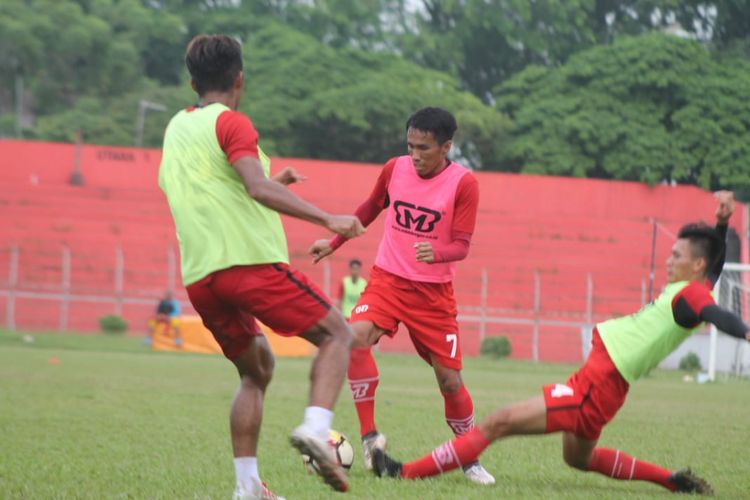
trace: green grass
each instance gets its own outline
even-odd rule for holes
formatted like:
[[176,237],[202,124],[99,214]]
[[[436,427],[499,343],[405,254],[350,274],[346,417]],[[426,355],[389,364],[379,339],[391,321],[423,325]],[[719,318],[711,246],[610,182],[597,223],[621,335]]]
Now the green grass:
[[[237,382],[234,368],[221,357],[147,352],[138,338],[37,334],[33,343],[25,343],[20,335],[0,331],[0,498],[162,498],[166,499],[231,498],[234,481],[229,442],[227,413]],[[305,404],[309,359],[280,359],[268,394],[259,455],[261,475],[275,491],[291,499],[320,498],[615,498],[666,497],[670,495],[650,484],[621,482],[568,469],[561,460],[560,436],[517,438],[493,445],[483,456],[483,463],[499,480],[491,489],[471,485],[456,473],[432,480],[413,482],[378,480],[362,469],[355,414],[347,392],[342,392],[334,427],[354,439],[356,459],[351,475],[352,492],[346,496],[333,494],[316,478],[305,473],[299,457],[288,444],[288,434],[299,423]],[[690,465],[713,484],[719,498],[747,498],[750,490],[747,461],[750,456],[750,383],[737,381],[708,385],[684,384],[679,373],[657,372],[632,388],[628,403],[602,436],[601,445],[624,449],[633,455],[674,468]],[[417,458],[451,436],[443,420],[442,401],[428,367],[414,356],[378,356],[381,378],[378,396],[378,427],[388,435],[394,456],[406,459]],[[473,395],[479,418],[502,404],[539,394],[541,384],[563,381],[574,367],[473,359],[466,362],[465,380]]]

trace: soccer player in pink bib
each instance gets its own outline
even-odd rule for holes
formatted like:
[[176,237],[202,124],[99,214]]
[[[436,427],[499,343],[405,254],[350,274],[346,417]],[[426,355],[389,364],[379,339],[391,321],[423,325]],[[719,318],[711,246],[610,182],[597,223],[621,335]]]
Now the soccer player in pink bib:
[[[382,211],[386,211],[385,228],[368,285],[354,309],[350,321],[355,335],[347,374],[359,419],[366,467],[371,470],[373,449],[385,449],[386,439],[376,428],[374,418],[375,396],[379,374],[370,348],[384,335],[395,336],[400,322],[404,324],[419,355],[433,367],[445,404],[445,420],[457,437],[468,432],[474,427],[474,410],[472,400],[461,378],[462,365],[456,302],[452,285],[456,263],[467,256],[475,224],[479,196],[477,180],[467,168],[447,158],[457,126],[452,114],[440,108],[428,107],[415,112],[406,123],[408,154],[389,160],[382,171],[371,194],[355,213],[365,227],[373,222]],[[316,262],[331,254],[346,241],[343,237],[316,241],[310,251]],[[466,477],[477,484],[494,484],[495,479],[475,460],[463,467]]]

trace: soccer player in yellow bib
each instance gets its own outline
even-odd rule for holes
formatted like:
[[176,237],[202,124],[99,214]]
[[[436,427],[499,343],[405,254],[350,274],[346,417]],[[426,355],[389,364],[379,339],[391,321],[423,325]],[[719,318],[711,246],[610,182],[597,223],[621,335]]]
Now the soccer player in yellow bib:
[[182,278],[193,306],[239,373],[240,384],[229,415],[236,479],[235,500],[277,499],[259,478],[257,452],[265,391],[273,372],[274,358],[255,318],[281,335],[302,337],[319,348],[310,373],[311,388],[303,422],[291,435],[292,444],[302,453],[315,459],[319,475],[337,491],[346,491],[349,483],[328,442],[334,407],[347,369],[352,332],[341,314],[305,275],[290,267],[286,240],[280,213],[319,225],[338,235],[356,237],[365,231],[355,216],[329,214],[298,197],[285,186],[302,179],[292,168],[270,177],[270,160],[258,146],[258,134],[248,116],[237,111],[244,86],[241,46],[233,37],[200,35],[189,43],[185,60],[199,103],[180,111],[171,119],[165,133],[158,183],[167,197],[180,245]]
[[622,451],[597,446],[602,429],[612,420],[625,401],[630,385],[654,368],[687,338],[705,323],[711,323],[729,335],[750,341],[750,329],[737,316],[715,304],[711,292],[723,269],[728,221],[735,207],[732,192],[717,192],[716,228],[701,224],[688,224],[681,229],[667,261],[668,284],[656,300],[634,314],[599,323],[594,330],[591,352],[583,367],[571,376],[565,384],[551,384],[543,388],[543,395],[504,407],[492,413],[470,432],[440,446],[423,458],[404,464],[397,462],[379,449],[374,451],[374,467],[377,475],[413,479],[442,474],[474,461],[494,441],[512,436],[562,432],[563,459],[569,466],[582,471],[595,472],[614,479],[648,481],[674,492],[713,494],[710,485],[687,469],[674,471],[636,458]]
[[340,308],[345,318],[349,320],[353,310],[367,285],[367,281],[361,275],[362,262],[357,259],[352,259],[349,263],[349,275],[342,279],[339,291]]

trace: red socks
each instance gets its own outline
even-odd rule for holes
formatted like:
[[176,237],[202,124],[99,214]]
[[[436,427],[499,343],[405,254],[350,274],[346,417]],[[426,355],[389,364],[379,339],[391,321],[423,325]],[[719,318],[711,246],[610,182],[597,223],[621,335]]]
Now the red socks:
[[465,386],[463,384],[458,392],[452,393],[442,393],[444,399],[445,409],[445,417],[447,423],[457,437],[467,433],[474,427],[474,409],[471,397]]
[[458,392],[452,393],[443,393],[445,408],[445,415],[447,424],[453,431],[457,438],[438,447],[432,453],[412,462],[403,465],[402,472],[402,478],[413,479],[432,476],[474,463],[482,452],[490,443],[479,429],[474,428],[474,413],[473,402],[466,388],[462,385]]
[[377,366],[371,353],[371,348],[356,348],[351,350],[348,372],[349,383],[360,423],[360,436],[376,431],[374,419],[375,403],[374,398],[379,379]]
[[406,479],[414,479],[433,476],[476,462],[483,451],[488,447],[490,443],[477,427],[465,434],[441,445],[429,454],[417,460],[404,464],[402,470],[402,477]]
[[658,484],[672,491],[676,488],[669,480],[672,471],[670,471],[650,463],[638,460],[619,450],[608,449],[604,448],[597,448],[593,451],[588,470],[597,472],[603,475],[620,480],[640,480],[647,481]]

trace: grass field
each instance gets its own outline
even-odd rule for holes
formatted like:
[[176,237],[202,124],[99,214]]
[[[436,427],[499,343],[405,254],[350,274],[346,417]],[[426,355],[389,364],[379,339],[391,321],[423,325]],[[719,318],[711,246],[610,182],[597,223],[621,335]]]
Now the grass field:
[[[162,498],[166,499],[231,498],[234,480],[228,437],[228,410],[237,382],[233,367],[219,356],[153,353],[142,347],[139,339],[100,336],[36,335],[33,343],[23,343],[20,334],[0,332],[0,498]],[[470,485],[459,473],[419,482],[386,481],[372,477],[362,468],[355,413],[348,394],[342,391],[334,427],[354,440],[356,459],[351,475],[351,493],[346,496],[331,493],[316,477],[305,474],[298,454],[288,445],[288,434],[300,420],[305,403],[309,359],[280,359],[268,394],[259,455],[261,475],[276,492],[290,499],[336,498],[610,498],[669,497],[659,488],[649,484],[620,482],[569,470],[561,461],[559,436],[512,439],[495,445],[483,456],[484,465],[497,477],[498,485],[488,488]],[[735,381],[708,385],[684,384],[679,373],[658,372],[632,387],[628,403],[604,434],[600,443],[673,468],[689,465],[711,482],[720,498],[750,498],[750,383]],[[378,407],[379,428],[389,436],[392,454],[402,459],[416,458],[451,436],[443,420],[442,402],[429,369],[414,356],[378,356],[381,373]],[[466,361],[465,380],[473,395],[479,418],[499,405],[538,394],[541,384],[564,380],[573,367],[474,359]]]

